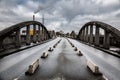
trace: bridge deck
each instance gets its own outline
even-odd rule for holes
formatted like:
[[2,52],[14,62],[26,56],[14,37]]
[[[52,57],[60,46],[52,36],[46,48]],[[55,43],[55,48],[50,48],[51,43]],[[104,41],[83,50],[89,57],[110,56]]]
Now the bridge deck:
[[111,80],[119,80],[120,78],[119,73],[120,75],[120,58],[118,58],[114,56],[109,54],[102,51],[89,46],[84,44],[72,39],[70,39],[71,42],[75,44],[75,46],[76,46],[83,52],[87,59],[91,59],[93,61],[100,67],[100,71]]
[[100,76],[96,76],[91,73],[87,68],[87,64],[85,56],[78,56],[77,54],[72,47],[68,42],[66,39],[63,39],[60,44],[58,44],[57,48],[52,52],[50,52],[48,58],[43,60],[41,58],[40,61],[39,65],[40,63],[39,69],[35,74],[31,76],[27,76],[23,74],[20,78],[20,80],[35,80],[33,79],[40,80],[59,80],[59,79],[56,78],[60,78],[60,80],[88,80],[90,79],[95,80],[97,79],[98,80],[102,77]]
[[[82,52],[84,56],[81,57],[77,56],[73,49],[70,45],[67,40],[63,38],[61,42],[57,46],[53,52],[49,53],[49,54],[48,58],[44,59],[40,59],[40,57],[42,54],[42,52],[48,50],[49,46],[52,46],[60,39],[58,38],[54,40],[38,46],[28,49],[24,50],[0,59],[0,80],[12,80],[16,78],[20,78],[17,80],[48,80],[46,79],[53,80],[61,80],[60,78],[62,77],[62,80],[77,80],[77,79],[82,80],[99,80],[100,76],[96,76],[91,73],[87,68],[86,61],[88,59],[90,59],[96,63],[100,68],[101,72],[111,80],[119,80],[120,78],[119,73],[120,75],[120,59],[114,56],[107,54],[106,53],[89,46],[83,44],[74,40],[70,39],[71,42],[75,44]],[[25,72],[30,64],[35,60],[37,59],[38,57],[40,60],[40,65],[38,69],[33,76],[27,76],[26,77]]]

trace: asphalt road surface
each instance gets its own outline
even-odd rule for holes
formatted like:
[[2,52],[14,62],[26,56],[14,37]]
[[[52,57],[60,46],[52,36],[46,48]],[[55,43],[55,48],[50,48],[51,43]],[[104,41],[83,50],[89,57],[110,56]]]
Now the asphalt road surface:
[[39,65],[40,65],[38,69],[34,75],[26,75],[24,74],[18,77],[19,79],[20,80],[101,80],[101,76],[97,75],[97,76],[95,75],[91,72],[90,71],[87,67],[87,63],[86,65],[87,59],[86,60],[85,56],[78,56],[76,52],[75,50],[74,52],[74,49],[65,38],[64,39],[63,37],[61,41],[53,51],[54,52],[49,52],[49,56],[45,59],[38,58],[40,59],[40,61]]
[[109,54],[97,49],[84,44],[75,40],[71,39],[69,40],[73,43],[75,43],[73,44],[79,48],[86,58],[91,60],[96,64],[99,66],[101,72],[110,80],[120,80],[120,58],[114,56]]
[[38,46],[33,47],[22,51],[16,53],[5,57],[1,59],[0,60],[0,80],[12,80],[16,77],[24,73],[28,66],[30,64],[35,60],[41,56],[43,51],[47,50],[49,47],[49,46],[53,46],[51,45],[55,43],[61,38],[58,38],[54,40],[40,45]]
[[[44,51],[47,51],[50,46],[52,46],[60,40],[60,38],[57,38],[56,39],[46,43],[42,44],[38,46],[21,51],[11,55],[5,57],[1,59],[0,60],[0,80],[12,80],[16,78],[16,79],[21,80],[101,80],[101,76],[97,75],[95,75],[87,68],[87,64],[86,63],[88,59],[92,60],[95,63],[100,67],[100,71],[111,80],[119,80],[120,78],[119,73],[120,75],[120,59],[104,52],[89,46],[81,43],[75,40],[71,39],[68,39],[82,52],[83,56],[78,56],[74,49],[65,38],[61,38],[62,39],[61,41],[53,51],[48,53],[49,54],[47,58],[45,59],[41,59],[40,57]],[[27,70],[29,65],[36,60],[37,59],[39,59],[40,60],[39,65],[40,65],[34,75],[25,75],[26,70]]]

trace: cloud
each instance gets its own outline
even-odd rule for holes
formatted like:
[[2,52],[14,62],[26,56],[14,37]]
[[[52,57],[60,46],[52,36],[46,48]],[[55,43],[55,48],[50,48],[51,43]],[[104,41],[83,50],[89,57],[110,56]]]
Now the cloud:
[[0,3],[0,21],[1,29],[5,28],[17,23],[25,21],[32,20],[32,16],[34,12],[38,14],[35,14],[36,18],[36,20],[41,22],[42,14],[44,14],[45,18],[45,25],[48,29],[52,28],[50,29],[58,30],[56,31],[62,30],[66,32],[70,32],[74,29],[77,33],[81,27],[87,22],[93,20],[101,21],[112,25],[116,27],[116,28],[120,30],[119,25],[120,25],[119,21],[120,17],[120,1],[118,0],[1,0]]

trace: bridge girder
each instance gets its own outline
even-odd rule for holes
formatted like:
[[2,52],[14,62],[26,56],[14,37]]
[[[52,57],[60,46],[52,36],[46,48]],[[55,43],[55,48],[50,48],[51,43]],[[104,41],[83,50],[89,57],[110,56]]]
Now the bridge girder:
[[0,38],[3,38],[7,36],[11,33],[18,30],[19,29],[24,27],[28,25],[33,25],[33,24],[41,26],[43,29],[44,27],[44,29],[47,33],[49,36],[50,39],[50,36],[45,26],[41,23],[37,21],[25,21],[27,22],[22,22],[15,25],[9,27],[1,31],[0,32]]
[[[48,32],[45,26],[41,23],[37,21],[25,21],[27,22],[22,22],[9,27],[1,31],[0,32],[0,50],[2,48],[3,44],[5,41],[4,41],[7,37],[11,37],[11,33],[12,34],[15,32],[14,36],[15,34],[15,41],[16,39],[15,45],[19,47],[21,46],[19,46],[21,43],[21,38],[19,37],[21,37],[20,33],[20,29],[24,28],[25,26],[26,28],[26,44],[30,45],[30,40],[31,42],[30,38],[31,40],[30,36],[31,38],[30,34],[29,30],[30,32],[30,25],[33,25],[33,34],[34,32],[33,37],[33,42],[39,41],[41,40],[36,38],[40,38],[40,31],[41,33],[40,28],[42,28],[42,38],[43,36],[42,40],[45,39],[43,40],[51,39],[51,37]],[[38,26],[38,33],[35,31],[37,31],[36,26]],[[7,42],[11,39],[13,38],[13,37],[9,39],[5,42]]]

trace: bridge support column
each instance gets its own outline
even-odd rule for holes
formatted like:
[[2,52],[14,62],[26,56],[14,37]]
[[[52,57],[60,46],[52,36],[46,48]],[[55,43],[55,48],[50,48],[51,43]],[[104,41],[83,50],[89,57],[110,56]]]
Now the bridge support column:
[[95,37],[95,46],[99,46],[99,28],[100,27],[96,26]]
[[110,43],[109,33],[106,29],[105,31],[104,38],[103,46],[105,49],[109,49]]
[[34,23],[33,28],[33,43],[36,43],[37,38],[36,33],[37,35],[36,30],[36,25]]
[[81,33],[80,40],[83,41],[83,31],[81,29]]
[[48,35],[46,31],[46,41],[48,39]]
[[46,36],[45,39],[46,41],[47,39],[47,32],[45,31]]
[[26,45],[30,45],[31,41],[30,32],[30,26],[28,24],[26,27]]
[[93,44],[93,27],[94,26],[90,25],[90,43]]
[[44,32],[45,34],[43,27],[42,28],[42,41],[44,41],[44,34],[45,36]]
[[16,31],[16,44],[15,42],[16,46],[16,47],[20,47],[21,45],[21,40],[20,29]]
[[44,29],[44,40],[46,40],[46,33]]
[[82,29],[82,38],[81,36],[82,41],[84,41],[85,31],[85,29]]
[[40,25],[38,25],[38,41],[39,43],[41,41],[40,36],[41,38],[40,31]]
[[79,39],[82,40],[82,29],[80,32]]
[[88,25],[86,28],[86,34],[85,41],[88,42]]
[[49,38],[47,34],[47,36],[47,41]]
[[0,42],[0,51],[3,47],[3,44],[2,46],[3,42],[3,39],[1,39]]
[[86,28],[84,26],[84,40],[86,43]]
[[84,35],[83,36],[83,41],[85,41],[86,36],[85,29],[84,27],[83,32]]

